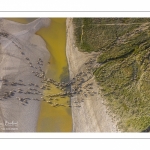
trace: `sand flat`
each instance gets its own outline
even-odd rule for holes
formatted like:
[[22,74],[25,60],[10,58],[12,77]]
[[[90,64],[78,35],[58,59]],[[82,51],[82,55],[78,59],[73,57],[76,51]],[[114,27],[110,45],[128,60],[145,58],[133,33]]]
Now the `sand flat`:
[[[37,118],[39,113],[41,100],[41,95],[38,93],[42,93],[42,90],[39,88],[42,84],[42,79],[35,75],[33,72],[41,73],[40,70],[45,71],[50,55],[46,47],[45,43],[40,36],[36,35],[35,36],[35,32],[41,28],[50,24],[50,19],[42,19],[40,18],[28,24],[22,24],[7,20],[1,18],[1,34],[0,38],[1,46],[1,54],[0,73],[1,71],[0,80],[1,78],[0,85],[0,98],[1,96],[0,105],[0,111],[1,131],[6,132],[32,132],[36,131]],[[43,61],[42,65],[36,64],[39,58]],[[8,96],[9,91],[13,92],[13,94]],[[20,101],[19,98],[22,100],[27,101],[27,103]],[[34,85],[28,85],[32,83]],[[34,86],[38,84],[38,87]],[[18,128],[14,130],[12,128]],[[17,83],[13,85],[12,83]],[[5,78],[6,80],[4,84]],[[16,127],[15,122],[17,125]],[[6,96],[3,95],[6,94]]]

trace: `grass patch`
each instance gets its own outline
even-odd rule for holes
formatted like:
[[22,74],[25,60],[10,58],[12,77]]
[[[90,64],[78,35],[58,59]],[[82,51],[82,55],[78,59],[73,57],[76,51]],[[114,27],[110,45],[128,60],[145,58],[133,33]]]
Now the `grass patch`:
[[150,19],[148,18],[78,18],[74,18],[73,21],[75,27],[75,31],[76,43],[80,51],[92,52],[93,51],[97,52],[98,54],[97,62],[101,64],[99,68],[94,72],[95,78],[102,88],[102,92],[108,103],[113,112],[121,119],[118,125],[123,131],[128,132],[140,132],[144,130],[150,126],[150,91],[150,38]]

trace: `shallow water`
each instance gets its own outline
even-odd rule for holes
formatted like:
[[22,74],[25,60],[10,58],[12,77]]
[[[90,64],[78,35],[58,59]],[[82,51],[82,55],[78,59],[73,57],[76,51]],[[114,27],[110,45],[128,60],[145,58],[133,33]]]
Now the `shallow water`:
[[[64,18],[51,18],[51,23],[49,27],[40,29],[37,33],[39,35],[45,40],[47,47],[47,48],[50,52],[51,56],[50,61],[50,65],[48,66],[47,73],[47,77],[53,78],[54,80],[59,81],[64,81],[68,79],[68,72],[67,68],[68,68],[66,55],[65,51],[66,45],[66,22],[65,24],[66,19]],[[72,124],[71,111],[70,107],[53,107],[47,103],[42,101],[41,105],[41,109],[39,115],[37,126],[37,132],[71,132],[72,130]],[[33,18],[11,18],[10,20],[22,23],[26,23],[30,22],[34,20]],[[53,86],[51,86],[51,90],[48,91],[44,91],[44,95],[49,94],[54,94],[58,92],[60,92],[61,91]],[[67,104],[67,101],[69,101],[69,98],[59,98],[59,102],[57,103],[63,104]]]

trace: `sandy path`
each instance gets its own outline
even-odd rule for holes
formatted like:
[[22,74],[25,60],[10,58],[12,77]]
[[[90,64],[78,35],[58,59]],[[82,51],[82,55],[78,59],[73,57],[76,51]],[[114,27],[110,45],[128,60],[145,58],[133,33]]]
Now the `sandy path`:
[[[86,92],[84,87],[89,84],[93,84],[93,88],[92,90],[97,93],[93,95],[84,96],[83,94],[77,94],[73,97],[71,99],[72,110],[73,126],[73,132],[118,132],[115,121],[113,121],[111,117],[108,115],[106,106],[104,105],[104,101],[101,95],[100,94],[98,86],[93,77],[89,81],[84,83],[82,88],[83,92],[82,93]],[[83,53],[79,51],[77,47],[75,47],[75,43],[73,33],[74,29],[73,27],[72,18],[68,18],[66,21],[67,31],[67,36],[66,53],[68,61],[70,77],[71,79],[75,77],[79,72],[79,69],[81,72],[84,68],[84,63],[88,61],[88,59],[95,57],[95,56],[94,52],[93,54]],[[76,108],[76,103],[77,101],[80,106]]]

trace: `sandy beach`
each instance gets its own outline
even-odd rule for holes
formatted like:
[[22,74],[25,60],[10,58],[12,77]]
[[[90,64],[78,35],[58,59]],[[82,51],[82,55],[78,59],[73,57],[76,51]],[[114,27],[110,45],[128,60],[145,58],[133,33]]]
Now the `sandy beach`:
[[[91,78],[81,86],[83,90],[87,83],[88,84],[93,84],[93,90],[97,93],[92,96],[84,97],[84,101],[82,102],[83,97],[81,94],[77,94],[73,97],[71,97],[72,112],[73,126],[73,132],[118,132],[117,125],[116,127],[116,122],[108,113],[109,109],[104,105],[105,101],[101,95],[99,88],[94,78],[94,77]],[[66,23],[67,40],[66,47],[66,53],[68,61],[69,69],[70,79],[74,78],[79,72],[80,71],[82,71],[84,67],[84,63],[88,61],[90,59],[97,56],[96,55],[95,53],[84,53],[77,50],[79,49],[75,46],[74,33],[73,35],[74,30],[73,21],[72,23],[73,18],[67,18]],[[76,101],[81,102],[79,107],[74,107]]]
[[1,28],[0,29],[0,41],[1,45],[0,50],[1,57],[0,64],[0,73],[1,71],[0,80],[0,128],[1,132],[35,132],[36,130],[37,121],[40,108],[41,98],[43,90],[39,87],[42,85],[42,82],[46,68],[50,55],[47,49],[46,50],[46,45],[44,41],[41,37],[34,33],[41,28],[47,26],[51,23],[49,19],[37,19],[32,22],[28,24],[22,24],[7,20],[1,18],[0,24]]

